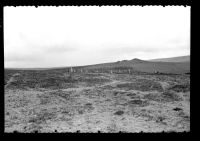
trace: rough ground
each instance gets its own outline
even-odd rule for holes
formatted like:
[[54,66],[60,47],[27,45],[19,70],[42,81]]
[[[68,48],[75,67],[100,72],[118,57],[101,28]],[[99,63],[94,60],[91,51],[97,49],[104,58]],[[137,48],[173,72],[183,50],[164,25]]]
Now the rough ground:
[[6,76],[5,91],[5,132],[11,132],[15,131],[22,132],[74,132],[78,131],[83,132],[121,132],[161,132],[163,131],[168,132],[173,131],[177,132],[190,131],[190,75],[159,75],[119,74],[99,73],[87,74],[83,73],[77,74],[70,74],[61,73],[55,76],[50,73],[46,74],[30,72],[16,72]]

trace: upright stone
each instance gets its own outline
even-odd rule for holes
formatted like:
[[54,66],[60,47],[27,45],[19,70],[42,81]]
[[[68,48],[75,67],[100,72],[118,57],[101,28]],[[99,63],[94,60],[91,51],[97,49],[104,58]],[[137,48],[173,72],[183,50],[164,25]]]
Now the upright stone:
[[73,72],[73,68],[71,66],[70,70],[71,74]]

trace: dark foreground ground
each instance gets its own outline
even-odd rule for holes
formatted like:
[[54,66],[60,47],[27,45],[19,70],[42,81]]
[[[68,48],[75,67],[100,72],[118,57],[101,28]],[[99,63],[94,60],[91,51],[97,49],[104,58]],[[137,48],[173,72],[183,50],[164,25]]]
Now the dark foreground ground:
[[190,75],[166,75],[130,74],[120,74],[98,73],[89,73],[69,74],[62,72],[58,73],[30,71],[25,72],[9,71],[5,71],[5,132],[11,132],[15,131],[22,132],[75,132],[79,130],[81,132],[120,132],[160,132],[164,131],[169,132],[171,131],[176,132],[190,131]]

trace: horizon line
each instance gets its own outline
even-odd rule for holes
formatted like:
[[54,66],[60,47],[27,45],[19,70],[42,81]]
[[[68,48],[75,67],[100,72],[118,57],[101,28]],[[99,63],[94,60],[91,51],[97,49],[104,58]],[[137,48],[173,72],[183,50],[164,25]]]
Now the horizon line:
[[[65,68],[76,67],[83,67],[93,65],[103,64],[108,63],[115,63],[113,62],[102,62],[104,63],[90,64],[83,65],[71,66],[66,66],[52,67],[30,67],[26,68],[18,67],[20,68],[12,67],[4,67],[4,69],[44,69],[42,70],[47,69],[54,69],[59,68],[57,69],[61,68]],[[190,54],[188,55],[176,56],[172,57],[160,58],[154,58],[157,59],[161,59],[172,58],[179,57],[190,56]],[[129,61],[135,59],[143,60],[144,61],[148,61],[153,60],[155,59],[150,59],[146,60],[137,58],[132,58],[134,59],[130,59]],[[125,60],[119,60],[119,61],[123,61],[128,59],[123,59]],[[114,61],[117,62],[118,62],[118,61]]]

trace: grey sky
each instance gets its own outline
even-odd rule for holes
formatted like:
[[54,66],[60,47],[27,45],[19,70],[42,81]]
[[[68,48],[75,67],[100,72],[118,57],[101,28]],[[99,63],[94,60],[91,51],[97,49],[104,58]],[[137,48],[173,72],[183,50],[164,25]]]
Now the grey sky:
[[146,59],[162,58],[186,55],[190,55],[190,7],[180,7],[176,6],[168,7],[158,7],[154,6],[150,7],[128,6],[124,6],[120,7],[116,6],[108,6],[104,7],[90,6],[84,7],[69,6],[65,7],[4,7],[4,51],[5,67],[52,67],[67,66],[84,65],[101,63],[135,58]]

